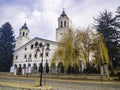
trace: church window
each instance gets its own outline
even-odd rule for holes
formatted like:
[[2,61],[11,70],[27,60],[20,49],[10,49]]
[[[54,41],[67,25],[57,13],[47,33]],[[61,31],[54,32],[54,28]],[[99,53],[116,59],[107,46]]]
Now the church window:
[[30,62],[28,65],[29,66],[31,66]]
[[15,68],[17,68],[17,65],[15,63]]
[[23,33],[23,37],[25,35],[24,31]]
[[35,42],[35,47],[39,46],[38,45],[38,42]]
[[27,57],[27,55],[24,55],[25,60]]
[[26,68],[26,64],[23,64],[23,68]]
[[32,50],[34,46],[32,45],[34,44],[31,44],[31,48]]
[[27,48],[24,49],[27,50]]
[[42,47],[42,43],[40,42],[39,46]]
[[66,27],[66,21],[64,21],[64,27]]
[[61,20],[61,27],[63,27],[63,22]]
[[29,56],[30,60],[31,58],[31,53]]
[[26,37],[28,35],[26,32]]
[[18,57],[17,55],[15,59],[16,59],[17,61]]

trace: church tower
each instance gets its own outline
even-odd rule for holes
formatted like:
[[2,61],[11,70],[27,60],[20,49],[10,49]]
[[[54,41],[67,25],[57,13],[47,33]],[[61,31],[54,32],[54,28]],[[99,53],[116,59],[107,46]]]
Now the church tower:
[[29,30],[25,22],[24,24],[21,28],[19,34],[19,38],[18,36],[16,42],[15,51],[17,49],[26,43],[30,40],[29,35]]
[[59,18],[58,19],[58,28],[56,30],[56,40],[58,43],[67,32],[69,27],[69,18],[66,14],[63,8],[63,11]]

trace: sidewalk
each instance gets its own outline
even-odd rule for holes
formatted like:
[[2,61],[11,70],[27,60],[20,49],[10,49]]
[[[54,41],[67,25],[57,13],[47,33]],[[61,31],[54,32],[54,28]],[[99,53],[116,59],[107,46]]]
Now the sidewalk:
[[[72,79],[79,80],[77,79],[84,80],[101,80],[101,75],[99,74],[46,74],[46,77],[49,78],[53,78],[66,79]],[[0,75],[11,76],[15,76],[15,75],[10,73],[6,72],[0,72]],[[29,74],[29,77],[39,77],[40,74],[38,73],[36,74]],[[113,81],[114,80],[116,79],[117,81],[118,77],[111,77]],[[24,77],[27,75],[16,75],[17,76],[24,76]],[[43,77],[45,75],[43,72]],[[105,77],[107,76],[102,76]]]
[[[75,79],[71,78],[72,79],[67,78],[63,78],[53,77],[55,78],[51,77],[46,77],[46,80],[53,81],[66,82],[75,82],[86,83],[99,84],[105,84],[114,85],[112,84],[116,85],[120,85],[120,81],[110,80],[100,81],[102,80],[86,80],[88,79],[83,80],[79,79]],[[31,80],[38,80],[39,79],[38,75],[34,77],[35,76],[30,76],[27,78],[26,76],[14,75],[7,73],[9,74],[4,74],[4,75],[0,73],[0,77],[14,78],[12,77],[26,80],[28,79]],[[43,79],[44,81],[44,77],[43,75]]]

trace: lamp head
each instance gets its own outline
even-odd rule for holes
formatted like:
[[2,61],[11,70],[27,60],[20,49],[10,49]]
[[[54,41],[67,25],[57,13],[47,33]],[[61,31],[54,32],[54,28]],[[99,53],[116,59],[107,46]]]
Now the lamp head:
[[36,52],[39,52],[40,51],[39,46],[36,50]]
[[49,46],[51,45],[47,44],[46,52],[49,52],[50,50]]
[[42,43],[40,43],[39,45],[40,49],[42,47]]

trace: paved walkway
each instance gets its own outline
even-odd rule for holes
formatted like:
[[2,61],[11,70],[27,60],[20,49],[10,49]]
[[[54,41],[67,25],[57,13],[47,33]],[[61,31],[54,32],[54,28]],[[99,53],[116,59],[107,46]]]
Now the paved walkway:
[[[83,80],[71,80],[55,79],[47,79],[46,82],[46,84],[52,86],[53,88],[53,90],[120,90],[120,82],[118,81],[101,81],[103,82],[99,81]],[[31,84],[35,84],[36,80],[36,78],[27,77],[13,76],[0,76],[0,82],[15,82]],[[43,80],[44,82],[44,77]]]

